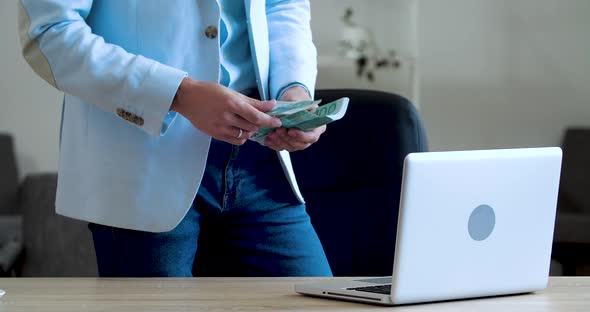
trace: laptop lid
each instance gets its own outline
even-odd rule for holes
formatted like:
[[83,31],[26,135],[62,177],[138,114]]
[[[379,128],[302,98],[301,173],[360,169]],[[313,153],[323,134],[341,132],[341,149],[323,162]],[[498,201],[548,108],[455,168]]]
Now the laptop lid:
[[399,304],[530,292],[547,287],[561,165],[561,149],[555,147],[539,148],[423,153],[409,154],[405,159],[391,294],[392,303]]

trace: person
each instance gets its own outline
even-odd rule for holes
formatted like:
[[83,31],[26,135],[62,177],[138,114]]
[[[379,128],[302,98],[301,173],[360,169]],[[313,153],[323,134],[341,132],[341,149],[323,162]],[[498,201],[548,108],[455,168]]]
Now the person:
[[[38,75],[65,94],[63,104],[56,210],[61,215],[88,221],[94,243],[100,276],[190,276],[194,274],[220,276],[330,276],[331,272],[321,244],[312,226],[291,165],[289,152],[305,149],[318,140],[326,128],[322,126],[308,132],[281,128],[280,120],[265,113],[275,105],[274,99],[296,101],[313,99],[317,67],[310,26],[310,5],[308,0],[173,0],[112,1],[98,0],[19,0],[19,28],[24,58]],[[263,145],[248,140],[260,127],[276,127]]]

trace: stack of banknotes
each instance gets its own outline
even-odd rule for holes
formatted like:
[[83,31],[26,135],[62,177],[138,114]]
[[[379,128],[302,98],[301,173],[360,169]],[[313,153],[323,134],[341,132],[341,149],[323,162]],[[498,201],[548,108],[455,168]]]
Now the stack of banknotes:
[[[281,120],[283,128],[296,128],[304,131],[308,131],[318,127],[340,119],[345,115],[350,98],[344,97],[335,101],[310,109],[315,105],[319,105],[322,100],[312,101],[291,102],[277,101],[275,107],[266,114],[277,117]],[[266,137],[275,128],[260,128],[256,134],[249,139],[264,145],[264,141]]]

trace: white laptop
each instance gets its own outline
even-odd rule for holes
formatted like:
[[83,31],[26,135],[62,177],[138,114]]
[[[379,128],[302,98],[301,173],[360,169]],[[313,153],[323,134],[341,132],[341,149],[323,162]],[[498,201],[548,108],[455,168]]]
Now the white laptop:
[[[387,305],[407,304],[533,292],[547,287],[562,156],[561,149],[556,147],[417,153],[410,154],[405,158],[392,277],[328,279],[317,282],[295,285],[295,291],[301,294]],[[385,249],[394,246],[381,246]]]

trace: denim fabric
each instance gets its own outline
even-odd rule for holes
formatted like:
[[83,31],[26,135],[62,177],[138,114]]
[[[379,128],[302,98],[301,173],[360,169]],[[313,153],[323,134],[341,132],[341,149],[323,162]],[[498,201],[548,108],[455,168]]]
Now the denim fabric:
[[94,224],[89,225],[93,234],[100,276],[170,276],[183,277],[195,275],[200,276],[332,276],[325,254],[304,206],[299,203],[290,188],[275,152],[252,141],[240,146],[235,146],[213,139],[207,162],[207,168],[193,205],[179,225],[170,232],[152,233],[116,228]]

